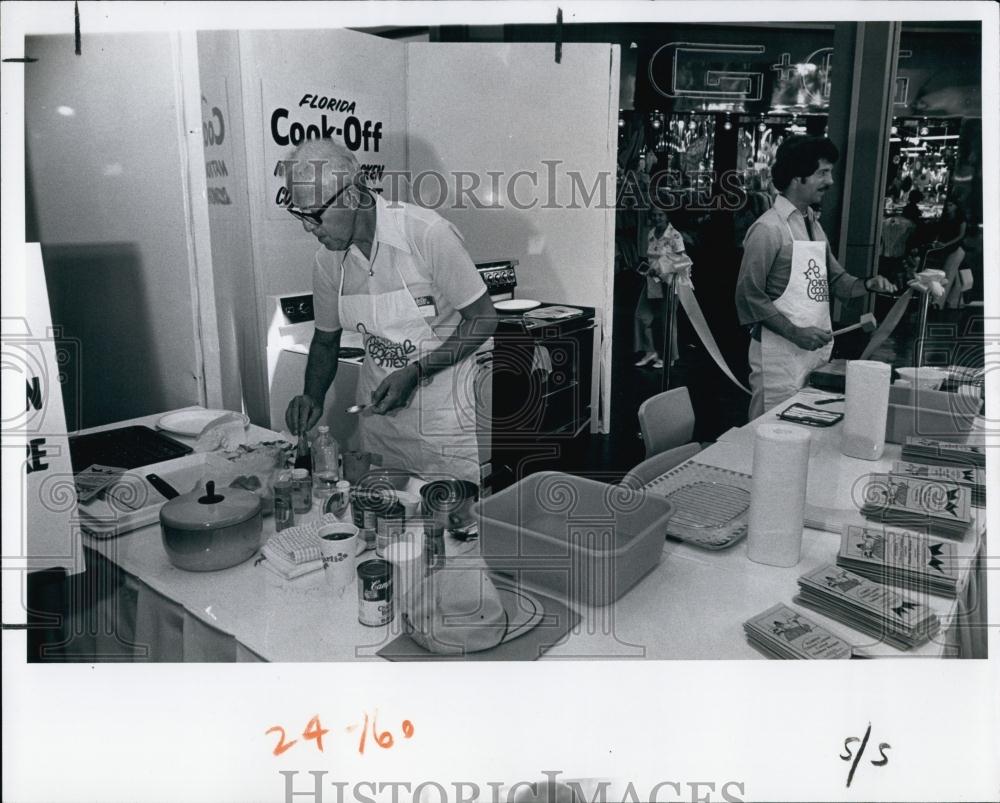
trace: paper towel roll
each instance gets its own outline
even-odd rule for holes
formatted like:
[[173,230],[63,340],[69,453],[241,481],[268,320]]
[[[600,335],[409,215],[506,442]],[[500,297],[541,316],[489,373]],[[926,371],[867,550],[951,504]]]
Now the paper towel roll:
[[753,561],[769,565],[785,567],[795,566],[799,562],[803,527],[811,436],[804,428],[783,424],[762,424],[757,429],[754,445],[751,496],[748,525],[748,556]]
[[847,363],[845,394],[845,415],[842,432],[841,452],[845,455],[867,460],[875,460],[881,457],[884,449],[889,399],[891,368],[887,363],[867,360],[854,360]]

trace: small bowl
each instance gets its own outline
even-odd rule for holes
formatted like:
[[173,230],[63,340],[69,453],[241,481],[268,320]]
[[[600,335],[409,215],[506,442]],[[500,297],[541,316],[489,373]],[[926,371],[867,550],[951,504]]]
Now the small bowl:
[[907,367],[895,369],[899,376],[912,387],[919,389],[938,390],[948,377],[948,372],[942,369],[928,366],[920,367]]

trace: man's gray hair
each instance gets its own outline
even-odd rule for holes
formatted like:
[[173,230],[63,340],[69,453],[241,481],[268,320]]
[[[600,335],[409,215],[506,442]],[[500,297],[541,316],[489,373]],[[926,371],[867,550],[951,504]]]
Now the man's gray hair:
[[329,195],[347,183],[360,182],[362,177],[359,162],[352,152],[345,147],[328,139],[309,139],[297,146],[284,161],[291,164],[292,176],[296,182],[314,180],[315,176],[314,169],[318,168],[322,169],[322,180],[325,194]]

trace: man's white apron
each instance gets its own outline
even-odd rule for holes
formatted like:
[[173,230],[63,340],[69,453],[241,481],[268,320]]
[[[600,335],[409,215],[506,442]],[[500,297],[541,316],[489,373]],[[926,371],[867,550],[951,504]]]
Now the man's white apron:
[[[359,425],[363,450],[383,455],[383,466],[408,469],[428,479],[454,477],[480,484],[480,472],[476,431],[475,388],[476,360],[470,357],[436,374],[428,385],[418,385],[408,405],[384,415],[362,415]],[[392,270],[380,275],[378,293],[343,295],[346,266],[342,266],[339,299],[339,313],[342,327],[362,333],[366,353],[357,389],[357,403],[370,404],[372,393],[385,377],[440,346],[442,341],[434,333],[415,302],[398,267],[393,265]]]
[[[803,349],[762,325],[760,329],[760,343],[756,346],[752,340],[750,351],[750,382],[753,393],[749,413],[751,420],[790,398],[804,386],[811,371],[828,361],[832,352],[832,342],[817,350]],[[792,243],[781,248],[791,248],[791,269],[788,283],[782,295],[773,302],[776,309],[797,327],[817,327],[829,331],[831,327],[825,241],[795,240],[793,235]],[[791,236],[791,230],[786,219],[785,224]]]

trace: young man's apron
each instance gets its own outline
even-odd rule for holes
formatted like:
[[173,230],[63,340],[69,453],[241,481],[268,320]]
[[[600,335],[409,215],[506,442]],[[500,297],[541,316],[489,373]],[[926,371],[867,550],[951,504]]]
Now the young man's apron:
[[[805,385],[810,372],[828,361],[832,352],[832,342],[816,350],[805,350],[762,325],[760,329],[760,371],[751,374],[753,396],[750,408],[750,419],[755,418],[792,397]],[[791,245],[784,245],[779,253],[779,259],[786,248],[791,250],[791,268],[788,283],[782,295],[773,302],[776,309],[794,325],[800,327],[815,327],[831,331],[825,241],[795,240],[786,219],[785,225],[793,239]]]
[[[407,407],[396,409],[385,415],[363,414],[359,421],[362,449],[382,455],[383,467],[408,469],[428,479],[451,477],[480,483],[475,407],[475,359],[466,358],[460,364],[436,373],[429,384],[417,386]],[[367,289],[374,293],[343,295],[345,268],[342,264],[339,300],[339,314],[343,329],[361,332],[364,337],[365,356],[357,388],[357,403],[370,404],[372,393],[385,377],[440,346],[442,339],[435,335],[413,298],[398,267],[389,259]]]

